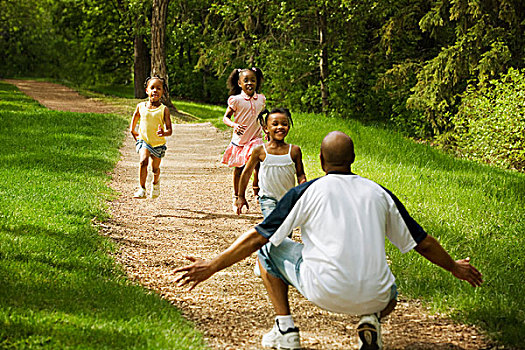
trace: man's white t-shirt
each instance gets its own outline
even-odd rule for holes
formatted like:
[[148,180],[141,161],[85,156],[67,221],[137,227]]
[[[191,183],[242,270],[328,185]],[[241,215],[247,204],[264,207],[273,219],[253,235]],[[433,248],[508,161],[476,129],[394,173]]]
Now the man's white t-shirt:
[[303,261],[300,268],[300,282],[306,298],[320,307],[333,312],[362,315],[382,310],[391,299],[390,291],[395,279],[389,268],[385,252],[385,236],[403,253],[408,252],[426,237],[426,233],[408,214],[403,206],[393,194],[374,182],[356,175],[331,173],[321,178],[308,182],[289,191],[266,220],[255,228],[258,232],[269,239],[272,244],[278,246],[296,226],[301,228],[301,236],[304,246],[302,253]]

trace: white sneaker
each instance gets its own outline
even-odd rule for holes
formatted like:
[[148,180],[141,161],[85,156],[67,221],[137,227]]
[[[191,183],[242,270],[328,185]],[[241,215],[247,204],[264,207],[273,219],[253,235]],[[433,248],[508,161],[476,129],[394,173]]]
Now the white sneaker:
[[151,198],[155,198],[159,197],[160,193],[160,179],[157,184],[152,183],[152,187]]
[[357,327],[358,339],[359,350],[383,350],[381,335],[381,325],[378,318],[377,314],[371,314],[369,315],[363,315],[360,320]]
[[142,188],[140,188],[134,193],[133,197],[136,198],[145,198],[146,196],[146,191],[145,189],[141,187]]
[[293,350],[299,350],[303,348],[301,348],[299,332],[298,328],[291,328],[283,332],[279,329],[277,323],[275,323],[272,329],[262,337],[262,346],[266,348],[282,349]]

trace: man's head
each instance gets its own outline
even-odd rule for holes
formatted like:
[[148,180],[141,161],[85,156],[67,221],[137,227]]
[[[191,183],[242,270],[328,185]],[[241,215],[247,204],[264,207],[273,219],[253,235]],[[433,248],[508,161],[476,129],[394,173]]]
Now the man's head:
[[336,171],[351,172],[351,164],[355,161],[354,145],[352,139],[344,133],[339,131],[332,131],[322,140],[320,156],[322,168],[325,172]]

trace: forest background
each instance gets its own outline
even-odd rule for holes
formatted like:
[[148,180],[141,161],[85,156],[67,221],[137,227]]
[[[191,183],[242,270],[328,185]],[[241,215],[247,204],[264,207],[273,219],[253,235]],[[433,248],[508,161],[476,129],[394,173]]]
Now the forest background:
[[525,167],[525,73],[525,3],[520,0],[360,0],[321,0],[259,1],[223,0],[0,0],[0,77],[46,77],[76,85],[98,86],[116,94],[124,86],[134,86],[136,97],[144,97],[142,83],[151,72],[151,38],[158,26],[152,19],[152,2],[163,3],[167,8],[166,21],[163,25],[166,40],[163,47],[171,96],[216,104],[224,104],[227,98],[226,79],[232,69],[256,66],[264,72],[265,80],[262,90],[267,97],[269,106],[287,106],[293,111],[321,112],[328,116],[336,115],[394,128],[408,136],[425,141],[462,156],[522,171]]

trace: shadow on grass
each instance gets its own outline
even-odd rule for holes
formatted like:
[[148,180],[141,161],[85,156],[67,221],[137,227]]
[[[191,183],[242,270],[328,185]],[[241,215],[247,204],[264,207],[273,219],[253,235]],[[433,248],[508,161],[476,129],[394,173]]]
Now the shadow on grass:
[[199,336],[185,321],[181,321],[179,311],[153,293],[145,293],[142,288],[128,281],[104,249],[104,239],[97,236],[96,231],[91,229],[91,242],[82,239],[79,249],[75,249],[76,236],[28,225],[0,230],[1,259],[0,264],[0,348],[17,348],[21,346],[55,348],[83,347],[88,348],[151,348],[148,343],[163,344],[159,348],[186,348],[175,344],[179,341],[171,333],[171,328],[175,326],[182,336],[192,340]]

